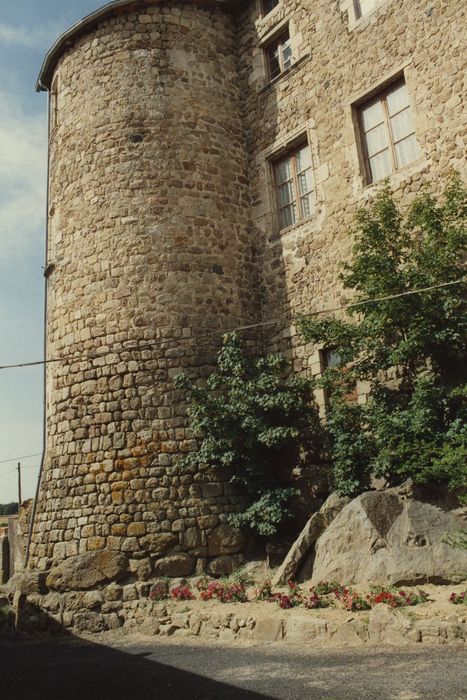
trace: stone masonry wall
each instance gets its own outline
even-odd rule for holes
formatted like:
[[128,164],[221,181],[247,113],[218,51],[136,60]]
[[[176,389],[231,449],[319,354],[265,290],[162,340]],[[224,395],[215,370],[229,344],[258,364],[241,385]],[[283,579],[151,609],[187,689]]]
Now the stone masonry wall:
[[[440,192],[453,170],[465,173],[465,84],[466,20],[464,3],[442,0],[427,3],[423,0],[383,0],[373,13],[356,21],[352,0],[280,0],[274,10],[262,18],[259,1],[248,2],[238,21],[238,41],[240,48],[240,69],[243,86],[245,123],[248,136],[249,164],[254,223],[262,276],[263,321],[278,320],[269,336],[270,347],[289,353],[296,370],[317,374],[322,370],[319,349],[303,345],[291,320],[296,314],[331,309],[349,300],[338,279],[339,265],[349,259],[352,244],[351,227],[355,210],[371,201],[382,184],[365,185],[355,117],[355,104],[403,73],[410,94],[420,158],[388,178],[397,198],[403,205],[419,193],[423,182],[429,179],[432,191]],[[316,213],[301,224],[279,232],[277,221],[271,161],[301,137],[307,137],[312,150],[317,197]],[[293,66],[273,82],[268,81],[264,47],[288,26],[293,52]],[[366,387],[359,387],[361,401]]]
[[196,473],[177,474],[175,459],[195,445],[186,425],[185,410],[171,380],[182,369],[203,375],[211,365],[223,331],[257,319],[258,300],[251,229],[244,134],[241,121],[233,23],[230,14],[207,3],[145,3],[115,13],[76,41],[59,61],[53,77],[51,101],[48,279],[48,356],[68,358],[48,366],[48,445],[31,553],[31,566],[43,569],[66,558],[104,549],[125,552],[141,579],[150,576],[155,563],[158,574],[188,575],[221,555],[234,555],[233,562],[239,561],[243,541],[224,524],[228,513],[238,509],[239,499],[220,472],[214,474],[201,467]]
[[[225,482],[226,475],[203,470],[180,476],[174,467],[177,456],[196,446],[186,426],[185,408],[171,381],[181,368],[202,375],[208,371],[223,330],[247,323],[276,320],[267,330],[266,346],[289,354],[296,371],[317,374],[322,370],[321,349],[303,344],[292,322],[295,314],[331,309],[349,300],[338,279],[341,262],[349,259],[352,245],[351,226],[356,209],[371,201],[382,184],[365,184],[355,106],[402,75],[409,90],[420,157],[388,178],[397,200],[406,205],[428,179],[432,191],[439,193],[453,170],[465,173],[462,58],[465,54],[465,8],[453,0],[381,0],[372,13],[359,19],[350,0],[280,0],[272,12],[262,18],[260,0],[227,3],[142,0],[114,11],[72,42],[57,62],[51,88],[50,176],[48,274],[48,355],[68,359],[48,365],[48,446],[31,553],[33,566],[43,569],[66,558],[105,549],[125,553],[139,578],[166,573],[183,575],[204,569],[215,556],[241,556],[242,542],[224,525],[227,513],[238,508],[241,501]],[[311,148],[317,200],[316,212],[302,223],[279,232],[271,163],[306,137]],[[293,58],[291,67],[272,82],[267,77],[265,49],[288,27]],[[359,386],[359,400],[364,400],[365,386]]]

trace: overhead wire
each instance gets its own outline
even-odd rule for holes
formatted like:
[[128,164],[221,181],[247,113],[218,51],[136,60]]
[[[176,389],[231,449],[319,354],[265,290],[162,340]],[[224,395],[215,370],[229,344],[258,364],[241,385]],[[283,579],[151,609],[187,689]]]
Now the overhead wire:
[[[208,333],[198,336],[175,338],[161,338],[149,341],[142,345],[123,347],[118,352],[143,351],[159,345],[176,342],[189,341],[198,342],[202,339],[215,338],[220,339],[223,335],[234,332],[254,329],[283,323],[285,319],[273,319],[267,321],[239,326],[235,328],[215,333]],[[456,280],[398,293],[360,301],[328,309],[319,310],[300,315],[301,318],[311,318],[319,315],[328,314],[372,304],[439,289],[459,284],[465,281],[467,277],[465,276]],[[109,350],[103,353],[94,351],[86,355],[68,355],[37,361],[0,366],[0,370],[12,369],[46,365],[61,362],[76,362],[84,360],[89,361],[115,354],[116,350]]]

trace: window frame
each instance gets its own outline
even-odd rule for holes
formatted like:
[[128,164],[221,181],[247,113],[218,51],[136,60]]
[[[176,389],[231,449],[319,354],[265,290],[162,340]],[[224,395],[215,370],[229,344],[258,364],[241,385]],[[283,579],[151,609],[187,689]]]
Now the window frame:
[[372,13],[377,9],[380,2],[377,1],[374,7],[369,10],[365,12],[362,11],[361,4],[361,0],[353,0],[354,10],[354,12],[356,20],[360,20],[361,18],[369,16]]
[[[284,27],[282,27],[281,31],[274,36],[263,48],[265,57],[269,82],[272,82],[278,79],[292,67],[293,63],[293,57],[292,48],[289,25],[288,24]],[[279,73],[273,75],[271,68],[272,58],[271,53],[277,49],[278,51]],[[287,42],[290,50],[290,61],[287,66],[284,57],[284,49]]]
[[[284,152],[271,159],[272,177],[272,182],[274,189],[274,199],[276,207],[277,226],[279,233],[287,229],[301,224],[311,218],[316,213],[317,194],[313,155],[310,142],[306,136],[292,143]],[[278,183],[277,170],[279,165],[287,160],[291,160],[293,199],[287,204],[282,207],[279,197],[279,187],[289,180]],[[310,166],[304,170],[299,171],[297,167],[297,154],[306,148],[309,148],[310,160]],[[302,194],[300,191],[299,175],[309,169],[311,172],[311,189]],[[282,227],[282,217],[281,212],[295,204],[295,221]],[[302,200],[307,196],[312,198],[313,203],[309,214],[304,215]]]
[[[404,86],[408,89],[406,81],[404,76],[399,76],[396,80],[373,92],[371,96],[360,101],[355,107],[357,119],[358,134],[363,158],[365,181],[365,185],[372,185],[380,182],[394,173],[399,171],[417,160],[416,158],[401,166],[398,165],[395,145],[401,142],[412,136],[416,136],[415,123],[413,126],[413,131],[397,141],[394,139],[391,131],[390,120],[407,109],[411,110],[411,117],[414,122],[414,116],[411,98],[407,105],[390,116],[387,104],[387,95],[399,87]],[[378,179],[373,179],[371,170],[370,159],[366,134],[378,125],[369,130],[365,131],[363,120],[363,112],[364,108],[378,102],[382,105],[384,120],[381,124],[384,125],[388,142],[388,146],[372,154],[371,158],[387,150],[389,154],[391,166],[391,171],[383,177]],[[419,148],[417,140],[417,147]]]

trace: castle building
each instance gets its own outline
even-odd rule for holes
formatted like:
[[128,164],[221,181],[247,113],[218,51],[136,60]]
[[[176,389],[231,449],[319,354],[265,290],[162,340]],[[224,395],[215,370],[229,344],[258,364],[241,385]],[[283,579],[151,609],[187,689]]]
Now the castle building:
[[386,178],[401,204],[409,201],[428,179],[437,193],[453,171],[465,171],[464,117],[465,4],[457,0],[115,0],[82,20],[58,39],[45,58],[37,88],[50,94],[50,127],[47,268],[47,358],[61,360],[47,364],[47,445],[31,544],[31,565],[43,569],[74,555],[103,550],[125,552],[137,576],[217,571],[241,560],[242,540],[225,522],[240,502],[223,472],[177,473],[176,458],[196,445],[186,425],[186,410],[171,380],[180,370],[201,376],[209,371],[224,331],[254,325],[249,340],[288,354],[296,371],[318,375],[327,359],[326,349],[305,345],[293,324],[296,314],[341,307],[347,300],[339,281],[339,268],[352,252],[352,220],[357,209],[372,200]]

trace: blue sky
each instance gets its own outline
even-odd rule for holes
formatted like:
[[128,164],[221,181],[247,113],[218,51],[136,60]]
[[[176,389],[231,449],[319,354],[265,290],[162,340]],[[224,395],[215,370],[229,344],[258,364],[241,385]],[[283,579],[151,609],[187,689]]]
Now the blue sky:
[[[43,266],[46,199],[47,97],[45,93],[35,94],[35,83],[45,54],[59,35],[76,21],[106,3],[96,0],[1,0],[0,5],[0,366],[43,359]],[[16,467],[16,457],[40,452],[42,445],[42,367],[0,370],[0,504],[18,499],[16,473],[8,473]],[[23,459],[23,499],[34,495],[40,457]]]

